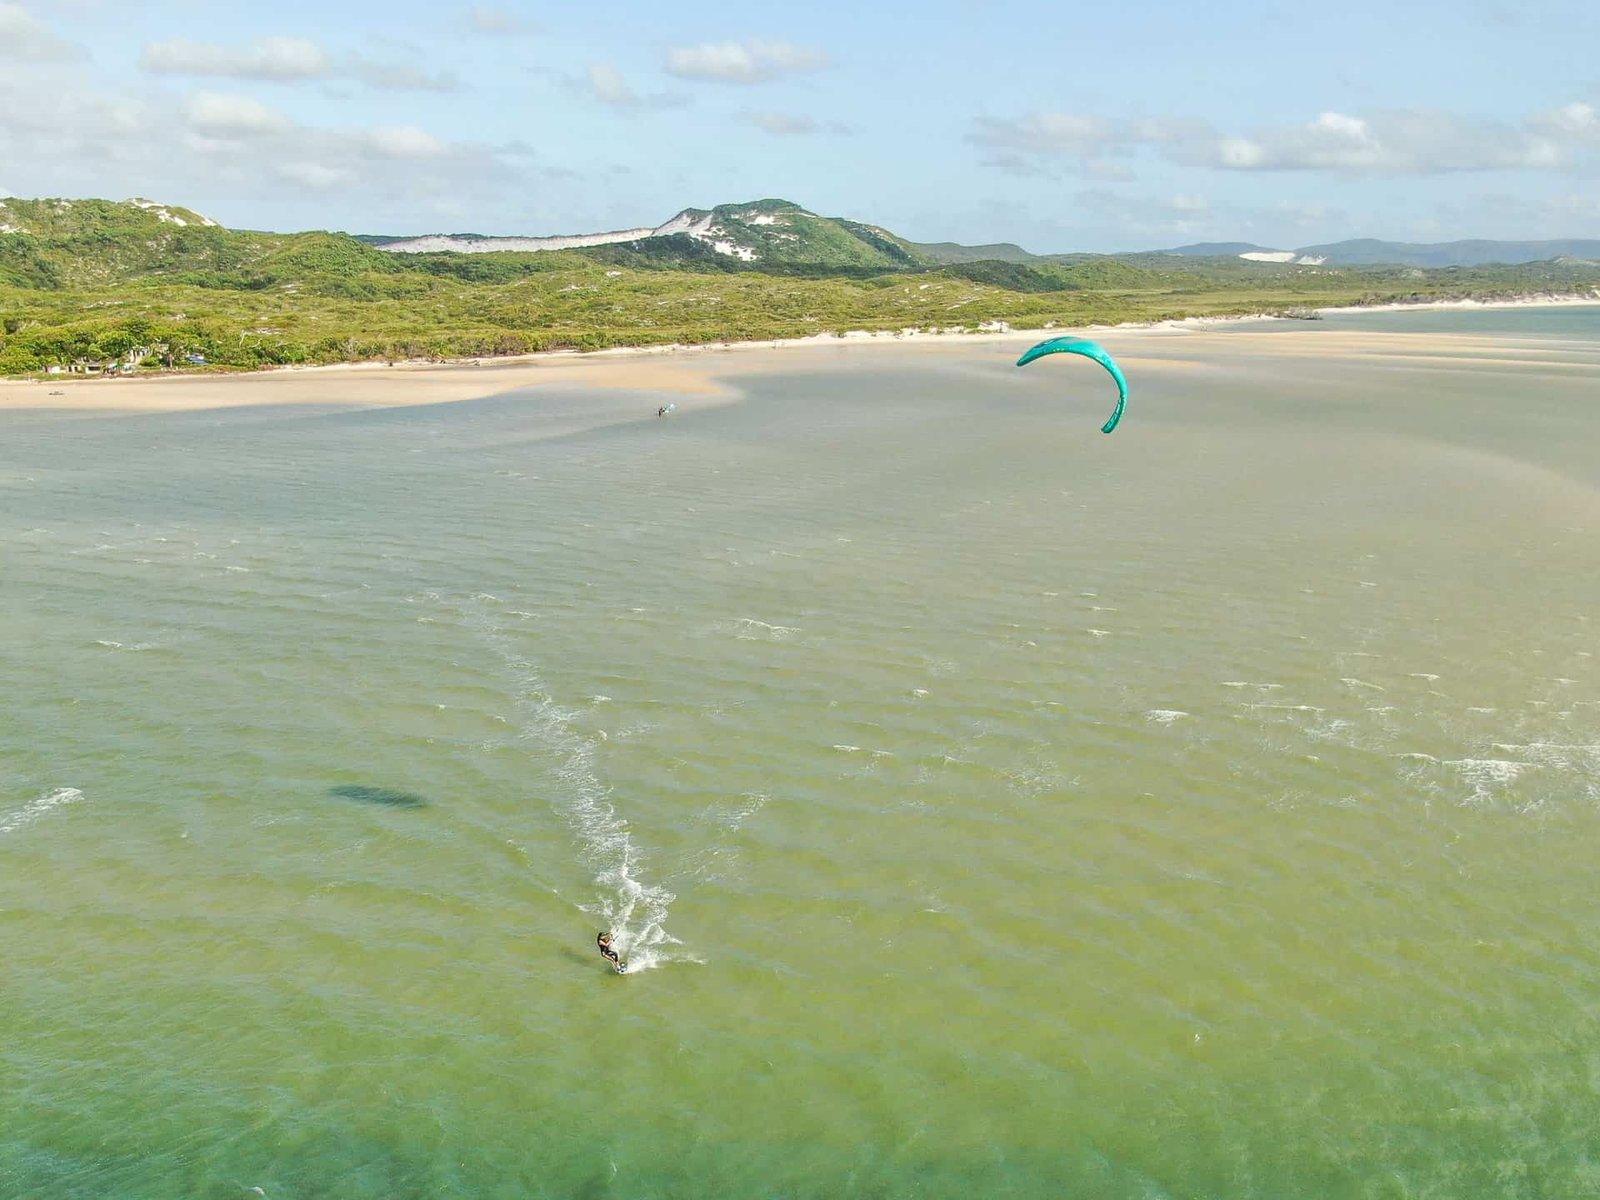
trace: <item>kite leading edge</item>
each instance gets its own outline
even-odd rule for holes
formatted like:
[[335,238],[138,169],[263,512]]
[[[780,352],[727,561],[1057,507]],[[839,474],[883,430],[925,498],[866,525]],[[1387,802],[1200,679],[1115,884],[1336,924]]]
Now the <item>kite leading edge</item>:
[[1032,347],[1018,359],[1016,366],[1024,366],[1038,358],[1055,353],[1069,353],[1089,358],[1097,362],[1107,370],[1116,382],[1119,394],[1116,406],[1111,416],[1102,427],[1102,433],[1110,434],[1117,426],[1124,412],[1128,395],[1127,382],[1120,368],[1110,354],[1098,343],[1085,339],[1070,337],[1059,337],[1044,341]]

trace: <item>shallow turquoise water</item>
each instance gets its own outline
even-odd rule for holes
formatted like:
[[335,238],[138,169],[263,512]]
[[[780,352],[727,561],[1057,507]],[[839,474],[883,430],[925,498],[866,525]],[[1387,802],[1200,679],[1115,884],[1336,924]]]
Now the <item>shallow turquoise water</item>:
[[[1427,318],[1482,342],[1301,356],[1337,322],[1295,328],[1282,346],[1207,333],[1126,342],[1137,389],[1123,429],[1099,435],[1107,399],[1072,369],[1013,371],[1003,349],[878,348],[794,357],[735,404],[654,418],[657,396],[540,392],[430,408],[115,416],[11,413],[0,446],[0,739],[0,1194],[34,1196],[1186,1196],[1589,1195],[1598,1187],[1594,843],[1600,832],[1600,403],[1600,311]],[[608,923],[620,927],[635,973],[607,975],[591,940]],[[361,803],[339,789],[387,789],[421,803]],[[1416,331],[1413,313],[1362,328]]]

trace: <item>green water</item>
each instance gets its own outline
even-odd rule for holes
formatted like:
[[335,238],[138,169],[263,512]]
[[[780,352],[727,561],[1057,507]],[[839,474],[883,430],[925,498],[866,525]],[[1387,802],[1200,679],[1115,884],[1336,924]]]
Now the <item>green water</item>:
[[[265,409],[166,416],[0,415],[0,1195],[24,1197],[991,1197],[1590,1196],[1600,1191],[1600,637],[1600,309],[1429,324],[1482,337],[1480,362],[1458,353],[1295,356],[1292,346],[1341,332],[1332,319],[1242,355],[1232,333],[1105,341],[1136,356],[1128,419],[1106,438],[1104,373],[1045,363],[1018,373],[995,347],[793,353],[737,403],[655,419],[656,395],[540,392],[434,407],[366,411]],[[592,936],[617,926],[634,972],[607,974]],[[1405,313],[1364,327],[1414,330]]]

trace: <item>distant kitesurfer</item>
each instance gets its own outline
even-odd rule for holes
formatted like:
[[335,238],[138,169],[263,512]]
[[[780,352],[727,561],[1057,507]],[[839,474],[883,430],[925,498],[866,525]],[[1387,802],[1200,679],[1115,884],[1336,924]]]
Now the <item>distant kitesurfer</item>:
[[609,931],[602,931],[597,934],[597,945],[600,953],[609,960],[618,973],[623,973],[626,969],[617,952],[612,946],[613,937]]
[[665,417],[667,409],[665,405],[659,407],[657,414],[658,418]]

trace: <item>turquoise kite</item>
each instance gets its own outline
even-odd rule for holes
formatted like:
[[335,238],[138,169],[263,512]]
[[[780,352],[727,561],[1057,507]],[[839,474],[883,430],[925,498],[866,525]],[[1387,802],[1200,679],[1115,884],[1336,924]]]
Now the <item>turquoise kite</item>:
[[1047,340],[1032,347],[1017,361],[1017,366],[1024,366],[1038,358],[1055,353],[1068,353],[1087,357],[1099,363],[1110,373],[1118,386],[1119,396],[1114,412],[1102,427],[1102,433],[1110,434],[1117,426],[1124,412],[1128,395],[1128,388],[1126,380],[1118,365],[1109,353],[1097,343],[1089,340],[1071,337],[1060,337]]

